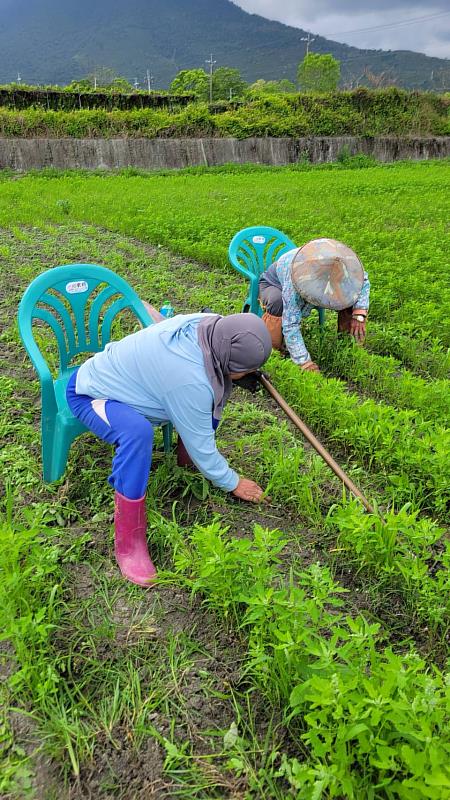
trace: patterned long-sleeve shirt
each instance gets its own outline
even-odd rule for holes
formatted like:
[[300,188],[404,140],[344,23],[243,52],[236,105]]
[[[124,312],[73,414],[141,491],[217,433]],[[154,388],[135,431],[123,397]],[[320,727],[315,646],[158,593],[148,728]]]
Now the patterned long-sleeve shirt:
[[[285,342],[292,360],[298,364],[302,364],[312,359],[304,342],[300,327],[302,319],[309,316],[314,306],[301,297],[294,288],[291,277],[291,264],[298,249],[296,248],[282,255],[268,270],[262,277],[269,278],[267,282],[273,285],[279,284],[282,292],[283,311],[282,318],[282,326]],[[356,309],[369,309],[370,285],[368,275],[364,271],[364,282],[360,293],[354,305]]]

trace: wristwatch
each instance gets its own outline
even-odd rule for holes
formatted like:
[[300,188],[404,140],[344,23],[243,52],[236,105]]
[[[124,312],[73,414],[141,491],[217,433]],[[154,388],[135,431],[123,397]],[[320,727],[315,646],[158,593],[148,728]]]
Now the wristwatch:
[[357,321],[362,323],[363,322],[366,320],[366,315],[364,314],[352,314],[352,318]]

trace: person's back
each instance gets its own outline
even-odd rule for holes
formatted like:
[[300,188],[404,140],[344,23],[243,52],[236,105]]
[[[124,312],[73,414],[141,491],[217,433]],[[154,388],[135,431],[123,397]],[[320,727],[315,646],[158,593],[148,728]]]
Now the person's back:
[[206,316],[202,313],[176,316],[132,334],[117,342],[110,342],[103,351],[94,355],[79,368],[76,383],[77,393],[97,398],[107,398],[125,403],[157,424],[168,420],[165,398],[173,390],[183,386],[193,385],[204,390],[211,399],[213,394],[205,370],[202,351],[198,343],[197,327]]

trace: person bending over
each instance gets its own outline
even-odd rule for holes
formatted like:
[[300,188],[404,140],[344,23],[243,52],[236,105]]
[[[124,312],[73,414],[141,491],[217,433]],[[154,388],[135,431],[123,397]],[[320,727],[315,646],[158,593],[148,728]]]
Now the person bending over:
[[107,346],[84,363],[72,374],[67,387],[67,401],[72,412],[92,432],[115,447],[111,474],[108,480],[115,491],[115,555],[123,576],[134,583],[145,586],[155,579],[156,571],[148,551],[146,535],[147,528],[145,496],[151,465],[154,426],[171,422],[177,431],[193,463],[212,484],[244,500],[258,502],[264,492],[254,481],[239,476],[229,465],[216,446],[215,431],[232,388],[232,382],[262,366],[271,353],[271,339],[265,324],[255,314],[237,314],[226,317],[199,313],[177,316],[141,330]]
[[279,257],[261,276],[259,282],[259,299],[264,312],[263,319],[271,334],[274,349],[282,350],[283,338],[291,359],[304,370],[319,371],[319,367],[313,361],[305,345],[301,331],[301,321],[316,307],[338,311],[338,331],[351,334],[359,344],[365,340],[366,322],[369,306],[370,282],[357,255],[347,245],[332,239],[321,238],[311,241],[300,248],[291,250]]

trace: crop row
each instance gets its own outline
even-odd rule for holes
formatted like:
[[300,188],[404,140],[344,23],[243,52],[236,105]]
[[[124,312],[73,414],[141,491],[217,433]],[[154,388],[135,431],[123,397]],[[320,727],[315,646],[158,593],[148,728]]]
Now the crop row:
[[448,426],[450,421],[450,380],[445,379],[428,381],[404,369],[401,362],[391,356],[382,356],[369,353],[365,349],[355,346],[353,342],[337,342],[335,334],[331,335],[327,332],[323,338],[318,337],[314,355],[325,374],[341,378],[354,385],[365,394],[386,402],[398,408],[417,410],[423,419],[433,421]]
[[[401,595],[404,616],[412,627],[419,621],[426,626],[431,641],[445,642],[450,616],[450,545],[445,543],[445,531],[427,517],[420,518],[409,503],[398,511],[388,510],[383,521],[378,514],[367,514],[357,500],[341,501],[342,487],[321,459],[304,448],[296,435],[272,415],[258,410],[251,404],[233,404],[232,409],[228,409],[224,421],[224,438],[218,444],[225,453],[229,448],[235,469],[250,461],[252,477],[264,486],[274,503],[315,530],[318,542],[322,542],[328,560],[329,532],[333,537],[332,553],[336,553],[337,563],[344,562],[358,573],[362,572],[369,577],[377,605],[388,591]],[[359,475],[357,481],[366,480],[365,476]]]
[[428,331],[412,332],[404,322],[401,330],[396,326],[391,326],[375,322],[371,319],[368,328],[368,335],[366,343],[367,349],[373,353],[398,359],[405,366],[425,377],[438,379],[447,378],[450,373],[450,350],[443,347],[439,337],[430,336]]
[[[226,265],[228,244],[235,232],[246,225],[271,224],[283,230],[298,244],[323,234],[345,241],[358,252],[372,279],[373,318],[386,324],[407,325],[415,337],[424,329],[439,338],[444,331],[448,342],[446,308],[450,302],[445,278],[447,265],[446,226],[448,215],[448,197],[445,165],[441,164],[389,165],[365,170],[308,171],[230,168],[224,182],[225,168],[217,174],[207,171],[203,173],[147,176],[84,177],[69,175],[53,179],[29,176],[18,182],[4,182],[1,188],[6,200],[1,212],[0,223],[6,225],[23,223],[34,225],[50,219],[67,224],[70,219],[86,221],[163,245],[185,256],[194,258],[222,272]],[[428,209],[432,200],[435,211],[432,220]],[[46,203],[38,205],[35,200],[43,195]],[[269,194],[271,199],[269,213],[265,199]]]
[[450,480],[448,455],[450,442],[450,432],[442,427],[423,420],[415,412],[396,409],[370,399],[360,402],[355,396],[349,395],[340,381],[302,373],[295,364],[273,354],[268,365],[269,374],[274,378],[278,389],[299,414],[319,432],[323,433],[330,442],[335,442],[353,456],[359,464],[379,474],[391,488],[397,505],[410,500],[422,508],[445,514],[449,500]]
[[[253,537],[230,538],[217,522],[190,532],[150,511],[150,527],[153,544],[171,548],[176,572],[165,577],[204,595],[207,603],[233,626],[245,632],[248,643],[247,658],[242,667],[242,678],[266,694],[269,705],[280,705],[296,747],[273,761],[272,780],[287,779],[298,798],[373,797],[372,787],[378,785],[377,798],[432,798],[444,800],[450,776],[448,768],[449,740],[448,684],[438,668],[431,669],[412,651],[399,655],[381,647],[383,632],[377,623],[368,623],[363,616],[348,617],[342,607],[345,590],[334,581],[328,568],[315,564],[303,571],[294,563],[287,579],[281,563],[287,541],[279,531],[267,531],[256,525]],[[75,708],[78,692],[71,691],[71,668],[67,674],[63,655],[55,652],[51,642],[67,611],[62,584],[60,539],[57,529],[47,529],[36,519],[37,509],[26,514],[32,527],[11,525],[11,502],[6,520],[1,521],[2,563],[6,576],[0,588],[2,628],[11,645],[14,664],[7,687],[8,703],[31,702],[37,721],[45,723],[55,746],[57,742],[60,755],[67,749],[76,775],[84,747],[91,753],[95,737],[82,708],[80,719]],[[123,709],[113,691],[118,672],[112,669],[107,689],[115,696],[104,695],[103,716],[94,722],[101,725],[112,712],[116,721]],[[11,750],[0,784],[7,791],[11,777],[27,779],[22,758]],[[228,769],[243,771],[234,743],[228,749]],[[86,674],[89,702],[96,706]],[[352,513],[357,524],[359,511],[347,509],[348,521]],[[70,552],[64,552],[64,559],[71,560]]]
[[421,336],[424,331],[429,336],[436,336],[445,347],[450,347],[450,323],[441,310],[450,307],[450,292],[447,287],[434,281],[430,275],[426,279],[434,286],[435,298],[429,296],[434,293],[427,290],[427,297],[421,296],[421,288],[426,277],[422,275],[417,287],[411,287],[411,293],[408,299],[397,296],[395,287],[384,292],[381,286],[376,286],[377,275],[374,279],[376,289],[371,294],[371,311],[378,321],[387,321],[390,326],[394,327],[400,332],[404,332],[411,336]]
[[[241,288],[241,296],[245,296],[244,281],[228,266],[227,247],[235,232],[246,225],[268,223],[283,230],[298,244],[324,234],[345,241],[358,252],[370,275],[372,284],[371,322],[389,327],[389,336],[422,341],[424,337],[445,346],[450,343],[450,322],[445,310],[450,304],[449,290],[445,279],[447,262],[446,225],[448,214],[445,164],[417,164],[389,166],[363,170],[319,170],[222,168],[217,174],[210,171],[149,176],[131,174],[111,177],[68,175],[56,178],[29,176],[19,181],[1,183],[5,201],[0,212],[0,224],[7,226],[22,224],[35,225],[53,220],[60,223],[76,220],[92,223],[168,247],[173,251],[207,264],[210,269]],[[436,210],[432,221],[427,210],[431,199]],[[269,218],[264,198],[269,195],[271,199]]]
[[[322,760],[332,776],[322,792],[337,796],[348,786],[348,798],[365,796],[366,782],[382,778],[395,790],[394,772],[406,782],[414,799],[415,784],[424,783],[421,773],[411,767],[425,732],[429,735],[423,759],[423,773],[428,775],[434,754],[441,760],[445,753],[442,680],[439,671],[430,677],[423,663],[415,656],[399,658],[389,653],[375,656],[377,627],[361,620],[348,621],[335,603],[341,592],[326,569],[314,568],[294,575],[295,585],[285,587],[278,575],[277,552],[283,545],[283,535],[258,531],[256,548],[243,538],[229,544],[221,533],[211,541],[210,528],[198,528],[198,539],[202,549],[197,562],[192,562],[189,581],[194,590],[212,594],[214,607],[248,630],[250,641],[246,675],[272,698],[280,696],[287,716],[294,715],[294,735],[299,737],[299,753],[308,748],[307,774],[294,757],[283,757],[274,780],[284,776],[296,791],[319,791],[319,766]],[[52,725],[55,742],[60,742],[65,724],[69,726],[67,742],[58,747],[68,747],[75,771],[92,732],[83,719],[75,723],[63,670],[50,646],[54,628],[60,624],[61,592],[58,553],[50,539],[59,533],[39,525],[31,531],[3,528],[4,564],[7,576],[2,603],[5,634],[13,644],[18,669],[12,674],[10,702],[27,699],[33,704],[34,712]],[[309,458],[302,447],[295,447],[295,437],[263,411],[265,425],[261,434],[255,431],[255,407],[250,404],[237,407],[234,416],[230,407],[224,424],[235,459],[239,457],[239,434],[242,459],[254,462],[258,475],[271,476],[270,491],[280,503],[303,510],[306,519],[319,516],[326,471],[318,458]],[[298,728],[296,722],[315,712],[317,690],[314,677],[337,681],[344,698],[343,718],[326,718],[329,697],[322,700],[323,728],[329,731],[329,747],[321,760],[314,734],[318,727],[314,721]],[[168,531],[165,541],[175,552],[178,569],[186,557],[185,532],[173,524],[152,520],[150,536],[157,541],[157,532]],[[165,503],[164,475],[173,488],[173,468],[165,461],[152,477],[150,502]],[[430,546],[438,541],[437,531],[423,523],[416,528],[417,556],[425,558],[426,548],[420,538]],[[415,517],[400,517],[399,546],[393,547],[395,564],[414,565],[402,555],[402,536],[406,527],[412,533]],[[366,699],[371,691],[375,698],[381,691],[384,698],[380,718],[369,718],[361,729],[367,708],[379,708]],[[437,611],[445,600],[428,590],[430,625],[441,626]],[[412,598],[412,618],[422,619],[424,588]],[[383,747],[391,747],[390,767],[383,770],[377,765]],[[366,531],[359,519],[359,511],[345,517],[361,534],[358,544]],[[343,736],[348,757],[340,770],[333,775],[341,757],[339,745]],[[299,703],[297,686],[301,683],[311,694]],[[332,520],[333,527],[345,532],[342,518]],[[351,708],[360,693],[355,720],[351,721]],[[391,537],[396,522],[391,517],[387,531]],[[185,476],[189,491],[191,475],[180,470]],[[434,789],[436,798],[445,796],[440,789]],[[378,741],[377,724],[384,730]],[[413,694],[418,696],[411,712]],[[191,476],[201,485],[201,476]],[[376,573],[373,557],[370,570]],[[248,595],[237,596],[249,587]],[[398,723],[401,733],[393,731]]]
[[[279,571],[280,554],[286,543],[280,531],[266,531],[256,525],[253,538],[230,539],[218,523],[194,529],[186,545],[185,536],[172,525],[163,535],[175,548],[175,570],[193,592],[201,592],[214,610],[248,634],[248,658],[243,670],[249,681],[267,694],[269,702],[278,697],[293,736],[297,739],[298,757],[282,755],[275,774],[288,780],[296,797],[308,800],[326,798],[396,798],[444,800],[450,783],[449,756],[449,687],[439,669],[428,670],[423,660],[412,651],[401,655],[380,647],[380,626],[342,613],[339,596],[344,590],[334,582],[328,569],[315,564],[303,571],[291,570],[288,580]],[[153,523],[164,530],[165,522]]]
[[339,558],[344,553],[357,571],[366,574],[370,580],[375,582],[375,592],[389,594],[400,592],[412,624],[421,623],[431,639],[437,635],[441,642],[446,642],[450,621],[450,542],[445,539],[445,531],[427,518],[418,519],[418,514],[410,509],[408,504],[396,513],[392,511],[386,514],[385,521],[376,515],[368,515],[355,500],[349,503],[333,507],[327,519],[327,524],[337,535],[337,552]]

